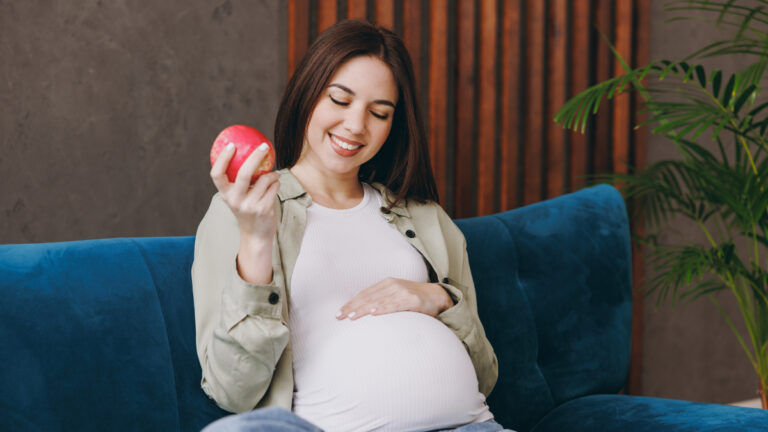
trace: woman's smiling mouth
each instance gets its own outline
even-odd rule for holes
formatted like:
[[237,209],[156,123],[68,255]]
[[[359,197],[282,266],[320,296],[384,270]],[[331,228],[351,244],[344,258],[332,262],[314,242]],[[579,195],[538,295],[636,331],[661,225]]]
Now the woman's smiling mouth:
[[345,157],[349,157],[353,156],[359,152],[363,145],[359,144],[352,144],[341,138],[329,133],[331,145],[334,151],[341,156]]

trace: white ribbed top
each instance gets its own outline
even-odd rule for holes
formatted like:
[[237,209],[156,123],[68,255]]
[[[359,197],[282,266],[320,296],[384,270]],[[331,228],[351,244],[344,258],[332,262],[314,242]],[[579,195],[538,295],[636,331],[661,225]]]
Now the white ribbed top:
[[314,203],[307,208],[307,225],[291,281],[290,327],[295,385],[293,412],[327,431],[423,431],[456,427],[493,418],[478,387],[478,382],[471,360],[462,343],[449,328],[435,318],[416,312],[401,312],[337,321],[335,313],[359,292],[388,277],[428,283],[428,271],[422,256],[380,214],[381,196],[374,188],[364,183],[364,198],[356,207],[342,210],[329,209]]

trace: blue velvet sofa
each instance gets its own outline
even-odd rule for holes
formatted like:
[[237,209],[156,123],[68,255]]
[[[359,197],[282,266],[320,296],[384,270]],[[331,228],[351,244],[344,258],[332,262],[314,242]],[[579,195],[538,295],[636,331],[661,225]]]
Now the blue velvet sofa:
[[[199,388],[201,373],[195,350],[194,318],[190,276],[194,237],[105,239],[41,244],[0,245],[0,431],[195,431],[225,414]],[[631,315],[630,248],[627,216],[621,196],[610,186],[599,186],[501,214],[456,221],[466,236],[477,291],[480,316],[499,361],[500,378],[488,402],[499,423],[521,432],[607,431],[768,431],[768,414],[763,410],[619,394],[626,379],[630,353]]]

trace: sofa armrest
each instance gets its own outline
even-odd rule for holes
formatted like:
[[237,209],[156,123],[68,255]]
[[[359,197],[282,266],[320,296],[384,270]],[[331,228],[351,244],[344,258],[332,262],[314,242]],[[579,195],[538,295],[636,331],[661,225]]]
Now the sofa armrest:
[[762,432],[768,430],[768,410],[651,397],[618,395],[592,395],[574,399],[561,405],[550,412],[533,428],[531,432],[570,432],[615,431],[628,432],[653,431],[696,432],[719,431]]

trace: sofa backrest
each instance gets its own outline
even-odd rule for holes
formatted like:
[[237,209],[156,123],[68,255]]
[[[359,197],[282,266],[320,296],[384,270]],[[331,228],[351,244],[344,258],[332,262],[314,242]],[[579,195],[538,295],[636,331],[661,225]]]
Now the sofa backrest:
[[530,430],[551,408],[582,395],[619,392],[625,382],[629,364],[632,321],[631,267],[629,226],[623,199],[615,188],[602,185],[503,213],[455,221],[466,236],[470,264],[477,291],[479,315],[499,361],[499,381],[487,401],[498,422],[506,427],[520,431]]
[[[194,237],[106,239],[42,244],[0,245],[0,430],[124,430],[193,431],[226,414],[205,396],[199,385],[201,373],[196,354],[193,305],[190,276]],[[481,319],[499,360],[500,378],[488,402],[499,423],[524,432],[554,406],[581,395],[617,392],[624,383],[629,359],[631,308],[628,226],[621,196],[611,187],[601,186],[505,213],[456,221],[466,237]]]
[[103,431],[107,430],[198,431],[209,422],[226,414],[210,401],[200,388],[200,367],[196,356],[194,318],[190,275],[194,237],[168,237],[162,238],[106,239],[70,242],[0,246],[0,366],[0,431]]

